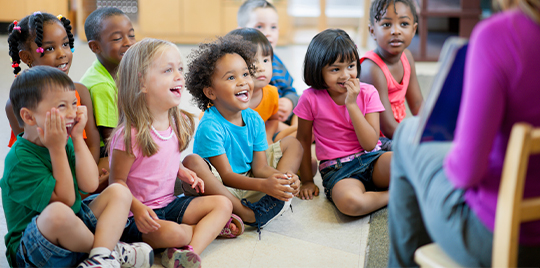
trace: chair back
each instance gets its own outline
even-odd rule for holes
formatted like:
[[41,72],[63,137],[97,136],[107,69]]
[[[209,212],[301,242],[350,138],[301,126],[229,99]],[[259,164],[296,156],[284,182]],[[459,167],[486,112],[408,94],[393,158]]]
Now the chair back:
[[530,124],[518,123],[513,126],[510,137],[505,158],[498,198],[495,223],[492,254],[492,267],[517,267],[517,262],[520,224],[526,222],[540,220],[540,197],[523,199],[525,179],[530,156],[536,154],[540,154],[540,128],[533,128]]

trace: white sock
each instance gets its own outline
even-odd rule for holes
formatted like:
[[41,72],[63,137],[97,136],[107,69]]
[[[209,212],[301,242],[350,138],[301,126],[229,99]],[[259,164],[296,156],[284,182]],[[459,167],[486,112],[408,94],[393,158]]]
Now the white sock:
[[97,247],[90,250],[89,257],[92,257],[96,255],[106,256],[110,256],[112,251],[107,248],[103,247]]

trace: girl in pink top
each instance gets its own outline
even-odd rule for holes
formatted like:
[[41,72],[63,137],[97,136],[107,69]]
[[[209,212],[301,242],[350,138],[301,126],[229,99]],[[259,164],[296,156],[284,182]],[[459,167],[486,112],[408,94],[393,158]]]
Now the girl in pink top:
[[406,116],[405,98],[413,115],[417,115],[423,100],[416,74],[413,56],[407,48],[415,34],[417,27],[417,18],[416,9],[412,0],[377,0],[372,3],[370,13],[370,23],[369,27],[371,35],[378,45],[374,51],[368,51],[360,60],[362,70],[360,79],[375,86],[379,93],[382,103],[386,109],[381,115],[381,133],[388,139],[382,138],[383,143],[391,139],[397,126]]
[[[194,131],[194,122],[192,116],[178,108],[184,84],[182,60],[177,47],[169,42],[153,39],[144,39],[131,47],[125,54],[118,68],[117,82],[118,86],[119,125],[111,136],[110,149],[111,168],[110,177],[111,181],[125,185],[130,189],[133,196],[129,223],[123,233],[122,241],[145,241],[154,248],[169,248],[162,254],[162,264],[166,267],[200,267],[201,260],[199,255],[220,233],[229,237],[239,235],[243,230],[243,222],[235,215],[231,216],[232,204],[225,196],[185,197],[178,197],[173,194],[176,177],[189,184],[199,192],[204,192],[204,183],[196,174],[183,166],[181,162],[181,151],[185,149]],[[233,219],[236,224],[230,224]]]
[[316,35],[309,45],[304,62],[304,81],[312,87],[304,91],[294,112],[299,118],[297,138],[305,149],[300,168],[301,179],[300,198],[305,199],[312,199],[314,195],[318,195],[319,189],[314,183],[311,168],[311,150],[312,132],[315,137],[317,159],[321,161],[319,166],[327,198],[335,204],[339,211],[347,215],[354,216],[365,215],[386,205],[388,201],[388,192],[391,152],[380,151],[379,130],[379,112],[385,111],[376,89],[371,85],[359,82],[359,58],[356,46],[347,33],[338,29],[328,29]]

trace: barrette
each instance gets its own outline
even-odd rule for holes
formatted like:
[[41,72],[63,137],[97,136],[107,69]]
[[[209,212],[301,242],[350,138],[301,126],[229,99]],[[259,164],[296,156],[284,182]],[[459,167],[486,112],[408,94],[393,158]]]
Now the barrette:
[[44,49],[42,47],[38,47],[36,50],[37,53],[44,53]]
[[12,68],[16,68],[19,67],[19,64],[15,62],[12,63]]
[[17,30],[20,34],[21,31],[21,27],[17,25],[19,24],[18,23],[15,19],[13,22],[14,25],[13,30]]
[[56,17],[60,20],[63,18],[63,15],[60,14]]
[[33,13],[34,17],[36,15],[43,14],[39,11],[37,11]]

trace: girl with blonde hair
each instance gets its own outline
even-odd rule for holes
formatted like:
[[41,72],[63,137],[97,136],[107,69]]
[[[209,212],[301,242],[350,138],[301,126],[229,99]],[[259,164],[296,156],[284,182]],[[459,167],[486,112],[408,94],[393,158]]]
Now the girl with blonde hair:
[[243,224],[239,217],[232,215],[232,203],[224,196],[184,197],[174,196],[174,185],[177,177],[188,184],[198,192],[204,192],[204,183],[196,174],[181,164],[181,153],[186,147],[194,132],[194,123],[192,115],[178,108],[184,86],[183,63],[178,48],[170,42],[153,39],[144,39],[128,49],[118,68],[117,82],[118,92],[119,124],[111,136],[109,152],[111,165],[110,182],[117,182],[130,188],[133,198],[130,216],[122,237],[122,241],[145,241],[154,248],[167,248],[162,257],[162,264],[167,267],[200,267],[201,260],[199,255],[219,234],[229,237],[239,235],[243,230]]

